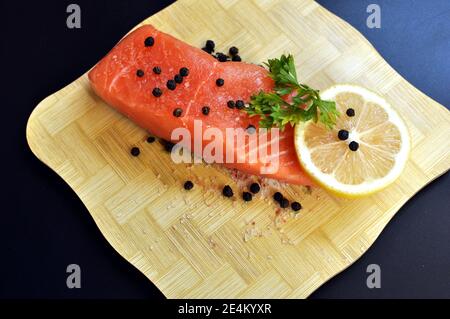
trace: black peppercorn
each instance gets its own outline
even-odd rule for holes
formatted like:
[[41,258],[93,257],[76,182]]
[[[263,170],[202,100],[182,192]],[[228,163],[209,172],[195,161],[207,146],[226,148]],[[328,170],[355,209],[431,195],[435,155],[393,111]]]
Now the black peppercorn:
[[227,102],[227,106],[232,109],[233,108],[235,107],[235,102],[232,100],[230,100]]
[[244,201],[248,201],[247,202],[252,200],[252,194],[249,192],[243,192],[242,197]]
[[219,77],[216,81],[216,85],[220,87],[224,85],[224,79],[220,78]]
[[289,201],[285,198],[283,198],[280,202],[280,207],[285,208],[287,208],[289,205]]
[[256,131],[256,127],[253,125],[249,125],[246,130],[248,134],[254,134]]
[[159,75],[160,73],[161,75],[161,68],[157,66],[156,65],[153,69],[153,71],[154,73]]
[[195,185],[191,182],[193,181],[189,181],[189,180],[185,182],[184,185],[184,189],[187,190],[191,190],[194,186]]
[[350,117],[356,116],[355,115],[355,110],[352,108],[348,108],[346,111],[346,115]]
[[179,70],[179,74],[184,77],[188,76],[189,74],[189,69],[185,67],[183,67]]
[[161,145],[163,145],[165,151],[170,152],[171,152],[173,148],[175,145],[174,143],[164,140],[161,139],[160,141]]
[[154,38],[150,36],[151,37],[147,37],[144,42],[144,43],[146,47],[153,46],[154,44]]
[[166,85],[169,90],[175,90],[176,86],[176,82],[175,81],[171,79],[172,80],[168,80]]
[[256,183],[252,183],[249,188],[250,190],[253,194],[257,194],[260,190],[260,186],[259,184],[255,182]]
[[159,88],[155,88],[152,90],[152,94],[156,97],[160,97],[162,94],[162,90]]
[[137,147],[133,147],[130,152],[132,156],[136,156],[135,157],[139,156],[140,152],[140,149]]
[[283,198],[283,195],[279,192],[275,192],[277,193],[274,193],[273,197],[275,201],[280,203]]
[[241,109],[242,109],[246,106],[245,105],[244,101],[240,100],[237,100],[236,103],[236,108]]
[[150,144],[155,142],[156,138],[153,136],[149,136],[147,139],[147,143],[151,143]]
[[220,62],[226,62],[228,60],[228,56],[222,53],[217,53],[216,55],[216,59]]
[[338,138],[341,140],[345,140],[348,139],[349,135],[349,132],[346,130],[339,130],[338,134]]
[[292,210],[297,211],[299,211],[302,207],[302,205],[298,202],[293,202],[291,205]]
[[208,49],[212,51],[214,51],[215,47],[215,45],[214,41],[211,40],[207,40],[205,46]]
[[230,46],[229,53],[232,57],[233,56],[237,55],[239,52],[238,48],[234,46],[232,46],[231,48]]
[[232,57],[232,61],[237,62],[241,62],[242,60],[240,56],[238,55],[236,55]]
[[140,69],[138,69],[136,73],[137,76],[139,77],[143,77],[144,75],[144,71]]
[[208,106],[203,106],[202,109],[202,114],[204,115],[208,115],[210,111],[210,107]]
[[233,192],[232,188],[228,185],[225,185],[222,191],[223,196],[227,197],[231,197],[233,196]]
[[209,54],[213,54],[211,53],[214,51],[206,47],[204,47],[201,49]]
[[359,143],[358,143],[354,141],[353,141],[349,143],[349,148],[351,151],[355,151],[358,150],[359,146]]
[[183,77],[181,75],[177,74],[176,76],[175,74],[174,80],[176,83],[181,84],[183,80]]
[[176,108],[175,110],[174,108],[173,115],[176,117],[180,117],[182,114],[182,109],[180,108]]

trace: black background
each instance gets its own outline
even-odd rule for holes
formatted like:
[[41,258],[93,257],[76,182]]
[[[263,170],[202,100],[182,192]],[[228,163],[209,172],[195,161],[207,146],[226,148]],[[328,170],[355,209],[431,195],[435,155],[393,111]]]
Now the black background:
[[[70,83],[95,64],[125,33],[142,20],[168,5],[171,1],[78,1],[82,11],[82,29],[71,30],[66,27],[66,8],[72,1],[1,1],[1,97],[3,113],[2,132],[2,205],[0,221],[0,242],[2,246],[0,268],[0,298],[164,298],[157,288],[138,271],[115,252],[102,236],[86,209],[71,189],[51,170],[37,160],[28,148],[25,137],[26,121],[32,110],[42,99]],[[382,298],[399,297],[450,298],[450,206],[450,179],[447,173],[420,192],[399,211],[377,241],[360,260],[316,291],[311,298]],[[68,289],[66,285],[66,266],[71,263],[80,264],[82,272],[82,289]],[[370,290],[366,286],[366,266],[372,263],[380,264],[382,271],[382,288]],[[450,97],[448,91],[446,96],[434,97],[449,102]],[[326,5],[328,1],[319,1]]]

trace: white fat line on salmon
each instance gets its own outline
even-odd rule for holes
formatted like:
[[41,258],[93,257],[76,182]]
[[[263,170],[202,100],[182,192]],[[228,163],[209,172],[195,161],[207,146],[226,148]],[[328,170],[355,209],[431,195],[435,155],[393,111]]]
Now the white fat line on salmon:
[[[270,174],[275,174],[279,168],[279,157],[284,153],[279,151],[279,128],[274,128],[270,129],[270,141],[268,141],[269,136],[267,129],[259,129],[259,131],[251,134],[242,128],[225,128],[225,130],[214,127],[208,127],[203,131],[203,121],[199,120],[194,120],[194,128],[192,137],[191,131],[183,127],[179,127],[173,130],[171,134],[171,141],[177,141],[171,152],[172,161],[176,163],[194,163],[199,164],[205,162],[209,164],[215,163],[224,164],[244,163],[260,165],[260,173],[265,175]],[[192,157],[191,150],[193,150],[194,157]]]
[[275,159],[280,157],[281,156],[285,155],[290,153],[289,150],[283,150],[285,151],[277,152],[279,153],[269,155],[266,159],[269,163]]
[[131,67],[124,67],[120,72],[116,74],[112,81],[111,81],[109,86],[108,89],[109,92],[113,92],[112,91],[115,87],[116,86],[116,82],[122,77],[130,72]]
[[218,62],[214,62],[209,74],[205,77],[207,78],[199,84],[192,98],[188,104],[186,108],[185,115],[181,118],[183,122],[184,121],[183,118],[187,118],[189,114],[191,106],[196,100],[198,94],[203,87],[204,84],[211,79],[214,73],[216,66]]
[[252,156],[254,155],[252,153],[260,152],[259,153],[260,158],[264,158],[268,155],[264,153],[263,153],[269,146],[271,147],[276,143],[278,143],[286,138],[286,134],[280,137],[276,140],[275,138],[271,136],[270,141],[267,140],[267,129],[261,129],[260,127],[259,132],[260,132],[258,148],[254,149],[250,149],[249,153],[251,157]]

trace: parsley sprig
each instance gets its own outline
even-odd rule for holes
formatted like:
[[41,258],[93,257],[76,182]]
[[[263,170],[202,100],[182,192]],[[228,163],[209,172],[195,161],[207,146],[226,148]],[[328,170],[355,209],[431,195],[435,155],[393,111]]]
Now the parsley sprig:
[[[283,55],[278,59],[270,59],[265,65],[269,68],[270,76],[274,80],[275,84],[274,92],[267,93],[262,91],[251,97],[250,105],[243,110],[251,116],[261,116],[260,126],[264,128],[278,127],[284,129],[285,125],[289,123],[293,126],[298,123],[313,120],[322,122],[326,127],[331,128],[333,127],[339,114],[336,108],[335,102],[322,100],[318,91],[298,82],[294,59],[292,55]],[[284,100],[283,97],[294,92],[291,103]]]

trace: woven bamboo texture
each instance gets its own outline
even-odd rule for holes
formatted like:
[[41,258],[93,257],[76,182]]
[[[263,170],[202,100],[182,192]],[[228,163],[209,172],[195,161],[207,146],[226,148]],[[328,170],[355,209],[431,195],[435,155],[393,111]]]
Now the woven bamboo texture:
[[[235,45],[239,47],[245,61],[259,63],[282,53],[294,53],[302,81],[320,89],[339,83],[357,83],[386,96],[405,119],[412,138],[411,157],[402,176],[391,186],[379,193],[363,199],[347,200],[335,197],[319,189],[313,189],[311,193],[301,187],[287,187],[282,192],[300,201],[305,208],[296,216],[286,213],[276,214],[276,205],[260,196],[248,203],[222,198],[220,189],[226,182],[235,185],[226,172],[213,166],[199,165],[174,165],[158,143],[146,144],[146,132],[110,108],[90,90],[86,75],[41,102],[31,114],[27,128],[27,139],[34,154],[63,178],[83,201],[102,233],[118,252],[145,275],[169,298],[305,298],[325,282],[357,260],[371,245],[399,208],[419,190],[450,168],[450,112],[417,90],[392,69],[365,39],[352,27],[311,0],[208,0],[182,0],[144,21],[199,48],[206,39],[213,38],[222,49]],[[182,183],[188,178],[195,181],[196,187],[188,193],[182,189]],[[142,154],[136,158],[128,154],[131,146],[139,146]]]

